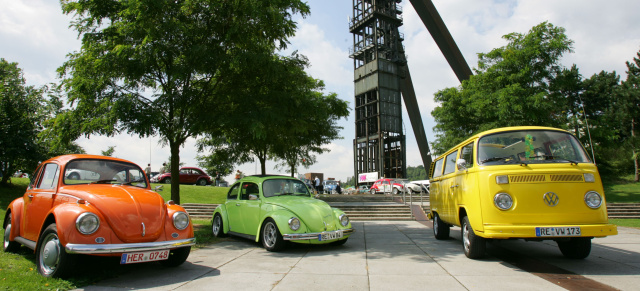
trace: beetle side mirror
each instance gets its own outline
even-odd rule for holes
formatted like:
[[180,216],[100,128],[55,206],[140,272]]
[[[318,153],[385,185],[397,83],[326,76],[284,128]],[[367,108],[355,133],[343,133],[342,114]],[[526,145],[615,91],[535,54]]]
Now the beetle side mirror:
[[163,185],[159,185],[155,187],[154,190],[154,191],[159,192],[159,191],[163,191]]
[[464,159],[458,159],[456,163],[458,167],[458,169],[466,170],[467,168],[466,160]]
[[258,200],[258,196],[254,194],[249,194],[249,200]]

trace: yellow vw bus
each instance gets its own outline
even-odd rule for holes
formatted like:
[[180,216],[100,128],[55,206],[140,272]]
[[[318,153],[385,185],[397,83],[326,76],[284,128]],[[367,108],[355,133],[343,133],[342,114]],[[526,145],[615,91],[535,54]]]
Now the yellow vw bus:
[[602,183],[597,169],[578,140],[568,132],[557,128],[527,126],[494,129],[477,134],[444,153],[433,162],[430,170],[431,186],[429,215],[433,220],[433,228],[435,239],[448,239],[451,226],[460,226],[462,230],[463,249],[466,256],[473,259],[483,257],[487,239],[555,240],[564,256],[575,259],[587,258],[591,250],[591,238],[617,234],[617,226],[608,223],[607,211]]

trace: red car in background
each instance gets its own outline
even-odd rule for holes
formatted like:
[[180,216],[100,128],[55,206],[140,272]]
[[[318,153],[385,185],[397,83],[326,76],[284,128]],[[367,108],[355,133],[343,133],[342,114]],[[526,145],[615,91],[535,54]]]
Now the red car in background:
[[[196,184],[202,186],[204,186],[212,184],[212,180],[210,176],[206,174],[203,170],[195,167],[184,167],[180,169],[179,176],[179,184]],[[155,176],[151,180],[152,183],[163,183],[170,184],[172,178],[170,173],[164,173]]]
[[396,181],[392,179],[387,178],[383,178],[378,180],[371,186],[370,191],[371,194],[382,193],[389,193],[389,192],[395,195],[401,192],[402,192],[403,188],[402,184],[396,183]]

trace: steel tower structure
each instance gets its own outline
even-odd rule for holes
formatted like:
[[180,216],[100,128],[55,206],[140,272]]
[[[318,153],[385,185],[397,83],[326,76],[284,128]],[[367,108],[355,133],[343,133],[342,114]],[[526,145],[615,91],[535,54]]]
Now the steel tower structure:
[[398,29],[402,24],[402,9],[398,4],[402,0],[353,0],[353,14],[349,25],[350,31],[353,35],[353,46],[350,51],[350,56],[354,62],[355,110],[354,168],[356,177],[362,173],[378,172],[379,177],[398,178],[406,178],[406,140],[402,123],[401,81],[406,63],[402,41],[403,37]]

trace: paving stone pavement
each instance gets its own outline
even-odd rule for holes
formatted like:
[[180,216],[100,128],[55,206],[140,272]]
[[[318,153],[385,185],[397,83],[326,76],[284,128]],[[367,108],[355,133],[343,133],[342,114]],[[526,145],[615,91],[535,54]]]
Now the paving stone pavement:
[[[619,228],[619,235],[605,238],[594,239],[591,256],[584,260],[569,260],[564,258],[553,241],[527,242],[520,240],[501,241],[487,245],[488,256],[481,260],[468,260],[462,251],[459,228],[452,228],[450,240],[436,240],[433,236],[430,222],[422,223],[414,221],[363,221],[352,223],[356,231],[343,246],[310,246],[294,244],[284,251],[277,253],[267,252],[259,244],[240,238],[233,238],[191,252],[187,262],[176,268],[165,268],[156,263],[141,264],[123,276],[102,281],[79,290],[298,290],[546,290],[565,290],[560,281],[570,279],[600,283],[622,290],[637,290],[640,285],[640,229]],[[536,272],[518,267],[522,259],[537,262]],[[510,259],[504,259],[507,253],[512,254]],[[559,267],[563,270],[555,275]]]

